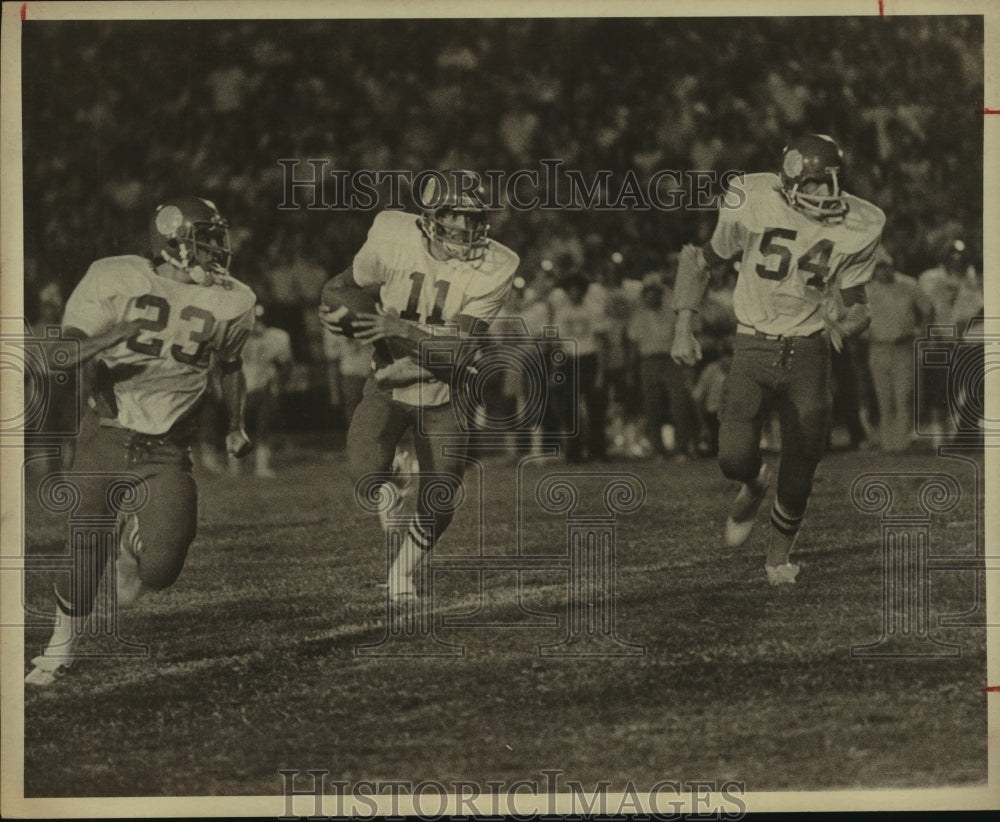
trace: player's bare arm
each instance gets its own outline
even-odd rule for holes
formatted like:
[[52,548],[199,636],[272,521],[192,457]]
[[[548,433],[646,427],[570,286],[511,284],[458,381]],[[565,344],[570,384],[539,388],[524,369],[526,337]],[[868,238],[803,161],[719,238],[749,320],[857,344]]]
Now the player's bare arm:
[[252,451],[252,444],[245,431],[244,417],[246,402],[246,380],[241,367],[241,359],[229,363],[221,362],[222,377],[221,382],[223,398],[226,407],[228,423],[225,441],[227,452],[240,459]]
[[93,359],[99,353],[131,337],[142,328],[143,318],[125,320],[115,323],[105,331],[95,335],[88,335],[76,327],[67,327],[63,329],[63,336],[77,340],[80,344],[71,350],[60,349],[60,353],[69,354],[65,359],[53,360],[48,363],[49,367],[55,370],[70,370]]
[[678,268],[673,302],[677,315],[671,352],[671,356],[676,363],[693,366],[702,358],[701,347],[694,334],[693,327],[693,316],[697,311],[706,291],[713,268],[727,264],[726,260],[713,251],[710,241],[703,246],[687,245],[682,249],[678,262]]

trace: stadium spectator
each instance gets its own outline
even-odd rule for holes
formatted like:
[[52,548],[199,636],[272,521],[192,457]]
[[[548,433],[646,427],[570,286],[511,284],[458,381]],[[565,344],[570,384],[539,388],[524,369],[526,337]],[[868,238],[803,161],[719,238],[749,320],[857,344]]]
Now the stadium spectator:
[[221,381],[222,375],[217,364],[214,360],[208,372],[208,382],[197,418],[196,435],[192,450],[198,463],[209,474],[220,474],[223,469],[222,453],[225,449],[224,441],[226,426],[226,414]]
[[607,350],[605,364],[605,371],[608,394],[608,439],[613,449],[624,456],[629,456],[634,452],[636,444],[635,418],[641,415],[642,407],[632,377],[632,343],[628,336],[628,324],[632,311],[632,307],[619,280],[618,271],[611,272],[616,281],[608,283],[606,300],[605,317],[607,328]]
[[327,361],[331,408],[339,409],[344,424],[349,425],[355,411],[362,398],[365,381],[371,374],[372,346],[367,343],[340,335],[336,335],[324,330],[323,338],[325,354]]
[[[966,331],[970,320],[982,311],[984,303],[982,285],[975,269],[970,263],[968,249],[963,239],[954,239],[946,245],[939,265],[923,272],[918,279],[919,286],[930,300],[933,308],[933,325],[950,327],[951,342],[939,334],[935,335],[935,346],[956,349],[959,341]],[[919,410],[923,430],[939,441],[955,431],[955,422],[950,411],[948,391],[948,368],[921,367],[919,378],[921,382],[919,394],[921,406]]]
[[[509,419],[520,419],[528,410],[527,403],[546,399],[548,372],[517,368],[502,352],[508,338],[523,333],[536,340],[542,340],[544,326],[548,325],[548,306],[546,301],[538,299],[534,290],[528,286],[524,278],[516,276],[507,302],[492,329],[491,337],[498,347],[499,361],[505,366],[497,372],[498,411]],[[526,445],[530,453],[539,452],[542,442],[542,426],[538,425],[530,433],[530,442],[525,444],[522,430],[512,431],[508,434],[508,453],[512,461],[518,462]],[[548,364],[543,357],[539,364],[544,368]],[[535,381],[541,381],[541,393]]]
[[553,444],[553,438],[561,429],[560,408],[558,404],[559,386],[550,383],[554,376],[551,350],[554,344],[545,339],[546,329],[552,327],[552,309],[549,298],[551,293],[551,285],[547,276],[542,276],[526,287],[523,294],[519,315],[525,324],[528,334],[538,342],[540,354],[545,368],[546,389],[543,393],[544,407],[539,428],[532,436],[532,453],[538,453],[544,444]]
[[[271,463],[273,454],[275,421],[280,409],[280,400],[293,363],[289,336],[286,331],[266,325],[264,307],[259,304],[255,308],[255,322],[251,333],[245,344],[243,352],[243,369],[247,386],[246,416],[248,432],[255,444],[254,455],[254,473],[258,478],[271,479],[276,477]],[[239,474],[239,463],[235,456],[230,455],[230,472]]]
[[[34,474],[36,466],[42,476],[71,468],[75,459],[76,441],[75,433],[79,425],[79,398],[74,396],[78,390],[78,376],[75,370],[57,372],[48,368],[41,374],[26,361],[25,380],[26,405],[38,408],[40,416],[34,419],[25,434],[26,457],[30,471]],[[30,280],[25,286],[25,300],[26,318],[31,335],[43,347],[47,346],[50,333],[59,329],[63,310],[63,299],[59,284],[54,281],[47,283],[39,289]]]
[[579,425],[577,433],[566,440],[566,459],[570,462],[606,459],[606,423],[607,393],[604,370],[607,347],[607,328],[602,302],[598,300],[588,302],[587,298],[591,285],[584,276],[578,274],[568,277],[562,284],[563,297],[554,293],[553,322],[558,329],[560,339],[573,343],[564,349],[570,358],[569,370],[578,374],[577,395],[568,395],[566,391],[558,391],[563,431],[569,431],[575,423]]
[[846,450],[856,450],[869,447],[867,432],[862,420],[861,391],[861,381],[864,375],[859,359],[865,353],[862,347],[856,346],[857,340],[851,338],[843,341],[843,346],[839,351],[835,348],[831,350],[832,386],[833,391],[832,424],[827,447],[834,448],[833,434],[835,425],[844,426],[847,436]]
[[913,279],[896,272],[892,255],[880,248],[872,281],[866,287],[872,319],[869,331],[869,357],[870,369],[878,404],[879,440],[881,451],[900,452],[909,448],[913,434],[914,412],[914,342],[921,334],[933,310],[929,299]]
[[[688,367],[673,361],[670,356],[670,348],[673,337],[675,314],[671,304],[672,294],[669,288],[656,282],[649,282],[642,288],[640,304],[629,319],[628,334],[639,362],[640,382],[647,436],[655,452],[665,457],[670,456],[683,460],[695,454],[698,440],[699,422],[691,391],[689,371]],[[669,407],[669,419],[674,425],[674,449],[672,454],[668,451],[660,431],[668,418],[666,412]]]
[[718,358],[707,364],[702,370],[692,393],[692,397],[698,410],[703,426],[702,453],[706,456],[714,457],[718,456],[719,430],[719,419],[726,380],[732,364],[731,343],[728,349],[723,347]]

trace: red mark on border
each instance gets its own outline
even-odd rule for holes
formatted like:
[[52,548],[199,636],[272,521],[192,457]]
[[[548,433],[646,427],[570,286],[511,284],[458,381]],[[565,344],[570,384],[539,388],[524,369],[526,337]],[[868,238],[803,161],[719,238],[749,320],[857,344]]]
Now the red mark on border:
[[20,18],[22,22],[26,20],[27,12],[27,3],[22,3],[20,10]]
[[882,17],[884,16],[884,0],[878,0],[879,16]]
[[1000,693],[1000,685],[995,686],[989,686],[983,689],[984,692],[989,693]]
[[984,115],[995,114],[1000,114],[1000,109],[996,109],[984,108],[982,112]]

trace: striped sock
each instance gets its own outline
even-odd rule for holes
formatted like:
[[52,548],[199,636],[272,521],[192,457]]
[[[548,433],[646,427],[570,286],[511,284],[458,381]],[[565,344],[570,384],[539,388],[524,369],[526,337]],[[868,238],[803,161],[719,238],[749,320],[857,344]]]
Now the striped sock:
[[55,594],[58,616],[52,635],[43,652],[43,656],[67,657],[72,655],[77,641],[83,633],[88,616],[81,616],[76,614],[71,604],[56,589]]
[[788,513],[776,498],[771,511],[772,538],[767,552],[766,565],[782,565],[788,563],[790,554],[794,545],[804,515],[794,516]]
[[432,531],[427,522],[422,522],[420,517],[414,515],[411,519],[407,533],[406,539],[413,542],[414,545],[424,551],[429,551],[433,546],[433,542]]
[[388,580],[390,596],[394,597],[404,594],[416,594],[416,588],[413,578],[414,572],[418,569],[426,554],[432,549],[434,542],[431,529],[427,527],[427,523],[423,523],[418,516],[413,516],[398,555],[390,570]]

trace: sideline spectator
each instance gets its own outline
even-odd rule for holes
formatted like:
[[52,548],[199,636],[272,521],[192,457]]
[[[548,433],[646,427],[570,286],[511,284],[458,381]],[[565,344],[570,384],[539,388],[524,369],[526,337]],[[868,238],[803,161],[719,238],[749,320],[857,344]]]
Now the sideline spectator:
[[661,436],[661,428],[667,420],[663,410],[669,405],[670,417],[675,429],[675,445],[673,456],[680,460],[694,455],[698,437],[699,423],[691,392],[688,369],[672,360],[670,353],[675,321],[675,313],[671,305],[672,295],[667,287],[651,281],[642,288],[641,303],[629,320],[628,334],[639,360],[640,380],[647,434],[655,451],[665,457],[670,456]]
[[[25,407],[37,401],[39,410],[44,414],[40,420],[33,420],[29,431],[24,432],[27,462],[39,466],[42,476],[71,469],[75,460],[76,437],[72,435],[81,422],[72,415],[82,412],[73,396],[78,390],[77,373],[72,371],[38,373],[28,366],[25,371]],[[39,340],[48,340],[49,329],[59,331],[64,305],[61,291],[57,282],[50,282],[35,292],[33,283],[25,283],[25,305],[31,336]]]
[[331,408],[339,408],[343,416],[343,423],[345,427],[349,425],[354,412],[362,397],[365,382],[372,372],[372,345],[359,340],[336,335],[324,330],[323,334],[324,350],[327,360]]
[[201,407],[197,416],[196,436],[193,451],[197,457],[198,463],[207,473],[218,474],[223,471],[222,453],[224,453],[224,441],[226,430],[226,414],[221,381],[222,375],[214,359],[208,373],[208,381]]
[[914,343],[933,311],[930,301],[914,280],[895,272],[892,255],[880,248],[872,281],[866,287],[872,318],[870,329],[869,362],[878,404],[879,418],[879,437],[881,450],[888,452],[901,452],[909,447],[913,435],[914,351]]
[[632,378],[632,343],[628,336],[628,323],[633,309],[620,284],[611,284],[608,289],[605,313],[608,347],[606,361],[606,381],[609,395],[608,434],[614,450],[625,456],[631,456],[636,447],[636,419],[641,416],[641,401]]
[[569,462],[606,459],[606,434],[605,430],[607,401],[605,378],[606,325],[603,315],[585,301],[590,285],[585,277],[573,274],[563,284],[565,299],[558,301],[553,309],[554,324],[558,327],[560,339],[575,342],[575,346],[567,346],[566,353],[576,360],[568,366],[578,375],[577,396],[567,396],[565,392],[559,392],[563,430],[570,430],[576,418],[579,425],[578,433],[567,440],[566,457]]
[[704,449],[700,452],[705,456],[715,458],[718,454],[719,430],[719,413],[721,406],[725,381],[729,373],[732,361],[731,342],[728,346],[724,346],[719,357],[704,367],[692,392],[693,399],[703,422],[704,438]]
[[[983,286],[970,262],[967,247],[963,240],[957,239],[947,243],[940,266],[924,271],[919,278],[917,283],[933,304],[933,324],[951,326],[953,331],[953,341],[949,343],[938,335],[935,346],[955,348],[967,328],[969,321],[983,310]],[[923,430],[938,439],[944,438],[954,430],[954,423],[949,412],[948,381],[948,368],[921,368],[919,397],[921,406],[919,410]]]
[[[260,304],[255,309],[255,324],[243,350],[243,369],[247,384],[246,418],[249,431],[255,446],[255,473],[257,477],[271,479],[277,477],[270,464],[273,450],[273,436],[280,397],[283,392],[292,364],[291,344],[288,333],[280,329],[267,326],[264,319],[265,311]],[[238,473],[239,465],[235,458],[230,458],[230,471]]]

